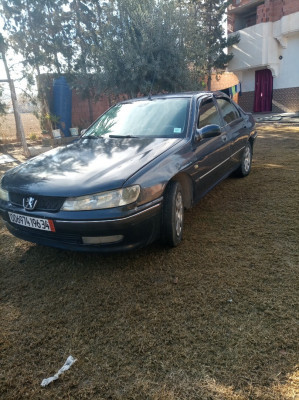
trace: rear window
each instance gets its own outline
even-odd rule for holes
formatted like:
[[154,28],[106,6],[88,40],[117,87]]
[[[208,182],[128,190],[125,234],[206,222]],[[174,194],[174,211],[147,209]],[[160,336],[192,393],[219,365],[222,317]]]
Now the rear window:
[[240,118],[240,116],[239,112],[235,106],[227,99],[217,99],[218,104],[223,116],[224,121],[228,124],[239,118]]

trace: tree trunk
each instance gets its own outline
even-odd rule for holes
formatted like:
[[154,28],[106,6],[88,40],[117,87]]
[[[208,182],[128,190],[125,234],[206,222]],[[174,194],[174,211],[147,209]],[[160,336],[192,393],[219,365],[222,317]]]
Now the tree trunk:
[[27,146],[24,130],[19,110],[19,108],[16,95],[14,83],[10,76],[10,74],[6,59],[5,53],[5,49],[3,48],[1,52],[4,65],[6,72],[6,73],[10,88],[11,96],[12,103],[14,112],[16,128],[16,135],[17,141],[21,142],[25,156],[30,158],[30,153]]
[[210,91],[211,91],[211,83],[212,79],[211,75],[211,71],[208,72],[207,83],[207,90]]
[[52,124],[49,117],[50,115],[50,111],[45,88],[44,89],[45,82],[42,81],[41,77],[41,73],[38,65],[36,65],[37,76],[37,80],[38,96],[40,102],[41,108],[41,126],[42,130],[47,132],[48,134],[52,136]]

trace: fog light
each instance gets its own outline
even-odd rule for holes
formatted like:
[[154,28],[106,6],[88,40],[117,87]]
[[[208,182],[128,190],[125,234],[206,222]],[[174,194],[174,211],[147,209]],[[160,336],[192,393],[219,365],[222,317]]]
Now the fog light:
[[119,242],[122,240],[123,240],[124,236],[122,235],[112,235],[114,236],[109,236],[91,237],[82,237],[83,244],[107,244]]

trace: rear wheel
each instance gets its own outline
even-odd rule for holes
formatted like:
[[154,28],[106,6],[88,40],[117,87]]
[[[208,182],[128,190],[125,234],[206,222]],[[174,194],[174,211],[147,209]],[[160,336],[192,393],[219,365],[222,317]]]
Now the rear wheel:
[[177,246],[182,240],[183,225],[184,217],[184,208],[183,193],[182,188],[179,182],[173,181],[168,184],[164,195],[163,208],[162,235],[162,239],[164,243],[169,245],[173,247]]
[[252,158],[252,147],[250,143],[248,141],[243,152],[241,164],[237,170],[236,171],[236,175],[240,177],[244,177],[248,175],[249,174],[251,170]]

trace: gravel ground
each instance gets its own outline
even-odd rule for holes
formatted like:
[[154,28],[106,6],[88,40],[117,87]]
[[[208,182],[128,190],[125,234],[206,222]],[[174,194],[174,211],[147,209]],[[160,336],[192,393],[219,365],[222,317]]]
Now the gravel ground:
[[[30,244],[12,237],[0,221],[0,350],[0,399],[84,399],[127,400],[131,399],[172,400],[299,400],[298,339],[298,156],[299,128],[288,126],[259,126],[251,175],[244,179],[229,178],[213,190],[193,209],[186,212],[184,239],[179,248],[167,249],[156,243],[145,249],[131,253],[114,255],[84,254],[63,251]],[[43,388],[40,382],[58,371],[70,354],[77,359],[74,365],[54,382]],[[20,151],[15,147],[7,150],[9,154],[19,158]],[[0,174],[8,167],[0,164]]]

